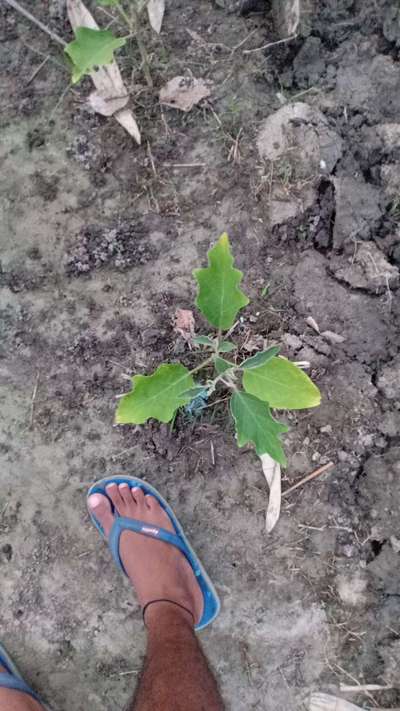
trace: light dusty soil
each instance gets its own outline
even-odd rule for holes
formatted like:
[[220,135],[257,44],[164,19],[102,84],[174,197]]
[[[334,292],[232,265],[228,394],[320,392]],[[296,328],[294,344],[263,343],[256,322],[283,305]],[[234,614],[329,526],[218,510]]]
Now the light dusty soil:
[[[305,711],[311,691],[336,691],[340,684],[371,683],[394,686],[393,690],[347,697],[361,706],[399,706],[400,620],[399,309],[398,301],[400,160],[400,86],[398,13],[396,2],[321,2],[306,36],[265,53],[242,53],[279,38],[268,11],[239,16],[235,4],[171,2],[161,39],[154,43],[156,88],[176,74],[189,71],[214,81],[212,102],[185,115],[166,108],[163,120],[155,95],[145,91],[133,102],[145,137],[142,148],[134,145],[115,122],[90,115],[83,104],[90,83],[61,97],[68,84],[68,72],[50,60],[31,83],[28,78],[43,59],[31,47],[60,60],[46,38],[2,6],[0,13],[1,170],[0,369],[1,426],[0,561],[1,637],[35,687],[60,711],[112,711],[124,707],[133,689],[144,651],[144,632],[137,604],[87,517],[84,501],[89,484],[107,474],[126,472],[144,477],[161,490],[176,509],[222,598],[222,614],[201,637],[231,711]],[[237,450],[229,422],[221,410],[184,426],[180,419],[173,433],[152,423],[140,430],[113,427],[114,397],[127,389],[123,373],[149,372],[163,359],[194,360],[173,332],[172,319],[176,307],[190,308],[195,293],[191,270],[204,262],[207,247],[227,229],[252,302],[233,338],[242,346],[252,338],[283,342],[285,355],[307,361],[324,397],[320,409],[290,417],[284,489],[326,461],[335,461],[335,470],[286,498],[278,527],[268,536],[264,529],[267,494],[258,459],[251,450]],[[264,120],[282,106],[278,94],[321,110],[342,149],[328,176],[315,171],[304,179],[312,189],[306,206],[302,203],[304,186],[290,153],[273,166],[257,154],[256,138]],[[356,260],[360,243],[394,269],[391,286]],[[66,37],[69,29],[57,3],[38,3],[35,12]],[[345,340],[332,343],[307,325],[307,316]],[[198,168],[171,168],[171,164],[204,163]],[[110,258],[102,257],[105,239],[112,245]],[[186,27],[200,34],[203,44],[188,36]],[[236,162],[230,150],[240,131]],[[230,53],[250,33],[246,44]]]

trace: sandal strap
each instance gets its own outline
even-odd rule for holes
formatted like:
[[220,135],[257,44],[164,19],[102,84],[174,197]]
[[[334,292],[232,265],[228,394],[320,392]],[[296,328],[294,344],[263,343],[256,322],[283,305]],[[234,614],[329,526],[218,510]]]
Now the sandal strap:
[[123,531],[131,531],[147,537],[162,541],[174,546],[182,552],[192,566],[196,575],[197,569],[196,561],[192,560],[187,548],[181,538],[177,535],[161,527],[135,519],[120,516],[115,518],[110,534],[108,543],[115,560],[122,571],[127,574],[120,556],[120,538]]

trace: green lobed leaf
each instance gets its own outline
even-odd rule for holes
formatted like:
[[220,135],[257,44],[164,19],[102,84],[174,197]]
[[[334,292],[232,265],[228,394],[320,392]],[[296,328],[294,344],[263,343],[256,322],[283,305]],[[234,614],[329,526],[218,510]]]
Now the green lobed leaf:
[[203,345],[207,346],[214,347],[214,341],[210,338],[208,336],[204,336],[200,335],[193,338],[193,343],[197,345]]
[[318,388],[302,370],[285,358],[281,357],[275,357],[260,367],[244,371],[243,378],[243,386],[246,391],[269,403],[270,407],[281,409],[302,409],[315,407],[320,404],[321,396]]
[[90,73],[96,66],[100,66],[111,63],[114,58],[113,51],[126,43],[126,38],[118,38],[114,36],[110,30],[100,30],[83,27],[79,27],[74,30],[75,40],[71,42],[65,47],[65,51],[72,61],[73,67],[72,82],[77,83],[86,74]]
[[119,424],[144,424],[150,417],[165,423],[171,421],[178,408],[190,402],[191,396],[185,395],[184,391],[195,386],[192,375],[182,364],[161,364],[151,376],[135,375],[132,379],[133,390],[119,399],[115,420]]
[[250,442],[254,444],[257,454],[260,456],[267,453],[282,466],[286,466],[286,457],[278,435],[288,431],[288,427],[285,425],[276,421],[272,416],[270,409],[267,403],[263,402],[256,397],[242,391],[236,391],[232,396],[230,402],[230,409],[235,422],[238,446],[241,447]]
[[249,358],[242,362],[240,366],[244,370],[256,368],[266,363],[279,353],[280,349],[280,346],[272,346],[272,347]]
[[228,341],[224,341],[219,344],[218,348],[219,352],[227,353],[236,350],[237,346],[233,343]]
[[216,356],[214,359],[215,368],[218,375],[222,374],[229,369],[233,368],[234,364],[220,357]]
[[209,323],[220,330],[228,330],[233,324],[239,310],[249,303],[249,299],[239,287],[243,276],[242,272],[232,267],[234,262],[231,252],[228,234],[223,233],[217,243],[208,253],[208,268],[198,269],[193,272],[199,286],[196,304]]

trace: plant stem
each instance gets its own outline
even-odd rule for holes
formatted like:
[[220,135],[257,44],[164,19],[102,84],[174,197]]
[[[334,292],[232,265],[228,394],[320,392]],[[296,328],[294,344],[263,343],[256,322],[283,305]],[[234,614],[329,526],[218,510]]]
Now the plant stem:
[[135,29],[136,39],[141,56],[144,74],[148,85],[151,89],[153,86],[153,82],[150,71],[149,64],[149,57],[144,43],[141,35],[140,20],[140,16],[138,11],[133,6],[132,10],[132,14],[134,21],[135,25]]
[[124,8],[120,2],[116,2],[115,6],[116,6],[120,14],[127,26],[134,35],[134,30],[133,23],[132,23],[130,18],[126,12]]
[[119,0],[117,0],[116,5],[115,5],[121,16],[129,29],[131,34],[135,37],[141,55],[142,61],[143,69],[148,86],[152,88],[153,87],[153,83],[149,67],[149,57],[141,36],[140,23],[140,15],[136,8],[132,7],[132,16],[130,17]]
[[210,357],[204,361],[199,365],[190,371],[189,370],[190,374],[193,374],[199,371],[208,365],[213,362],[213,356],[212,356]]

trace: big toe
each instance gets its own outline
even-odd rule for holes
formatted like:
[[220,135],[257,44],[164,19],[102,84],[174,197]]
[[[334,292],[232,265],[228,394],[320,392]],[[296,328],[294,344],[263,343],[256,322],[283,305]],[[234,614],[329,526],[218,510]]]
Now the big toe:
[[96,519],[97,521],[102,527],[106,536],[108,537],[114,521],[114,516],[112,512],[110,501],[103,494],[95,493],[88,497],[88,506],[89,510]]

